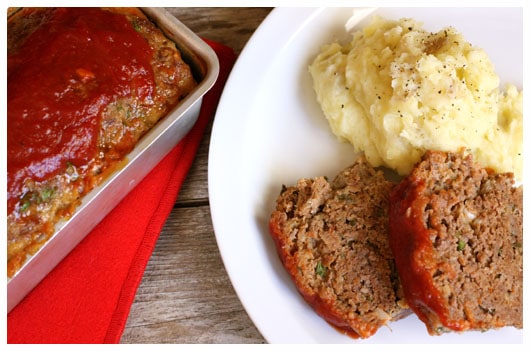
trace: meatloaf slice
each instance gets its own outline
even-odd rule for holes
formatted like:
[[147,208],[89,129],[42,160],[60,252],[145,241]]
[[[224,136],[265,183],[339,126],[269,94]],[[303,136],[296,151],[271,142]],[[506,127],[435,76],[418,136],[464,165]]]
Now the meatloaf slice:
[[450,331],[483,330],[508,326],[522,328],[522,210],[522,187],[515,187],[512,174],[496,174],[474,162],[471,156],[466,156],[461,153],[427,152],[408,177],[393,189],[390,197],[389,238],[407,302],[412,309],[426,325],[428,332],[434,335]]
[[394,184],[384,178],[383,174],[367,164],[364,158],[360,158],[357,162],[339,174],[331,183],[324,177],[299,180],[295,186],[283,187],[270,220],[270,230],[282,262],[302,296],[317,313],[338,330],[354,337],[366,338],[374,334],[383,325],[406,314],[406,307],[387,237],[388,207],[388,194]]

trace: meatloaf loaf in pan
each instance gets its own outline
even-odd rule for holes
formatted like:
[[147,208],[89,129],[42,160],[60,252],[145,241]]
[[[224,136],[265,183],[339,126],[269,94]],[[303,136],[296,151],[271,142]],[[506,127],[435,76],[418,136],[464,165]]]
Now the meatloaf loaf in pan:
[[8,48],[7,217],[7,254],[8,312],[102,220],[108,213],[179,141],[197,121],[203,95],[214,85],[220,67],[214,51],[203,41],[165,10],[155,8],[21,8],[8,10]]

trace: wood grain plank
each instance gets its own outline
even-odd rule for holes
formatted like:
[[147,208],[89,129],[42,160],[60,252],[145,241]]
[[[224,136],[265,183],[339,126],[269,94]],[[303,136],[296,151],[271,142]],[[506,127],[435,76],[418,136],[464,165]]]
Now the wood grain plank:
[[270,12],[271,8],[258,7],[244,8],[230,7],[220,8],[216,7],[212,8],[205,7],[197,8],[189,8],[168,8],[168,11],[171,13],[190,29],[200,36],[226,45],[232,48],[238,54],[240,53],[255,30],[262,21]]
[[[167,220],[148,263],[130,311],[121,342],[125,344],[136,343],[262,343],[266,342],[246,313],[232,286],[223,264],[216,242],[208,204],[208,154],[212,123],[211,121],[203,137],[195,159],[181,188],[177,202]],[[230,46],[239,54],[254,31],[270,12],[271,8],[167,8],[171,13],[200,36]]]
[[202,206],[187,208],[177,208],[174,215],[169,218],[161,234],[137,292],[121,342],[126,343],[263,343],[264,339],[248,317],[234,291],[223,265],[215,240],[208,207]]

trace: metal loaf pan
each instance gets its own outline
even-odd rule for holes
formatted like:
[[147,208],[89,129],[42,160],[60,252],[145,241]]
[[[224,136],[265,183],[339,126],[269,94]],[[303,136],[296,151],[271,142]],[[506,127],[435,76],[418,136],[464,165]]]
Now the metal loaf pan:
[[126,164],[120,169],[112,174],[102,183],[85,196],[81,204],[70,219],[58,225],[54,234],[41,248],[36,254],[26,261],[24,265],[7,283],[8,312],[10,312],[96,225],[135,187],[190,130],[198,118],[203,96],[214,84],[219,74],[219,62],[215,53],[205,42],[163,8],[142,8],[143,12],[165,33],[167,37],[175,42],[184,59],[192,68],[194,75],[199,85],[169,113],[154,126],[139,142],[127,158]]

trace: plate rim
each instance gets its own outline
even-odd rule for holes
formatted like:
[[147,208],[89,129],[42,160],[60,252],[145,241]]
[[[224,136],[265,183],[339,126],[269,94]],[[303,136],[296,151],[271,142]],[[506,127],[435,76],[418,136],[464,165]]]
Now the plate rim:
[[[218,247],[229,278],[239,299],[248,315],[254,324],[268,342],[286,342],[281,338],[274,334],[269,326],[264,325],[255,314],[255,301],[246,296],[244,290],[237,282],[239,278],[235,276],[233,258],[226,255],[228,243],[220,237],[224,232],[225,226],[218,210],[224,205],[218,191],[223,187],[230,187],[236,192],[243,191],[237,187],[237,182],[230,182],[230,173],[237,173],[242,166],[236,162],[237,157],[232,157],[227,164],[220,164],[228,158],[219,157],[221,150],[215,146],[222,142],[221,137],[227,133],[225,118],[239,118],[252,107],[255,96],[250,99],[238,102],[237,107],[233,102],[234,97],[229,95],[237,84],[244,86],[257,86],[263,77],[252,77],[251,73],[256,71],[252,68],[264,63],[270,64],[268,60],[274,57],[272,48],[281,49],[284,45],[288,45],[289,38],[281,38],[275,41],[266,41],[271,27],[276,26],[283,19],[288,18],[293,32],[284,31],[287,37],[293,37],[298,30],[302,30],[303,24],[320,14],[324,8],[275,8],[259,26],[245,46],[240,55],[225,86],[225,89],[221,97],[214,121],[210,143],[208,162],[208,188],[212,223]],[[250,60],[257,58],[251,54],[256,51],[267,52],[256,61]],[[362,341],[346,337],[345,342],[357,342]],[[241,223],[232,223],[234,232]],[[234,144],[229,151],[239,152]],[[220,173],[227,177],[219,177]],[[312,342],[309,339],[302,342]],[[432,6],[425,6],[425,8],[432,8]],[[224,169],[225,172],[218,173]],[[231,131],[235,134],[238,131]]]

